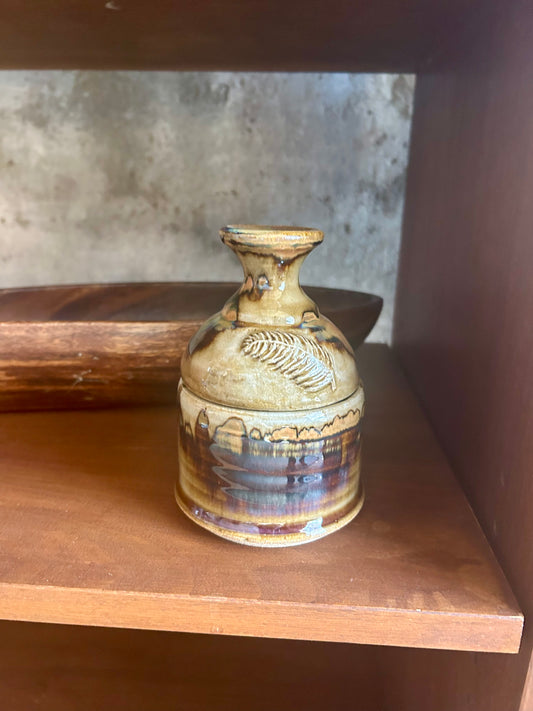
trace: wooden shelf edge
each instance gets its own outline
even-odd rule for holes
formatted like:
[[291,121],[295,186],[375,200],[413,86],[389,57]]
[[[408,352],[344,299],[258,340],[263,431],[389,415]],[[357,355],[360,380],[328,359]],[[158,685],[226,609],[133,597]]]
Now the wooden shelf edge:
[[414,71],[421,66],[439,37],[470,9],[471,3],[461,0],[451,3],[440,0],[424,3],[414,0],[366,3],[362,0],[315,1],[311,7],[302,1],[258,0],[251,5],[244,0],[198,0],[192,4],[153,0],[148,13],[142,0],[96,4],[88,0],[57,0],[53,3],[35,3],[27,7],[16,0],[3,0],[3,22],[0,26],[0,66],[4,69],[70,69],[248,71],[381,72]]
[[[519,651],[524,619],[521,613],[513,615],[486,615],[387,609],[260,601],[243,602],[239,599],[189,596],[122,591],[112,591],[44,586],[0,584],[0,618],[5,620],[182,632],[329,642],[338,642],[390,646],[402,646],[462,651],[474,651],[515,654]],[[301,623],[295,615],[295,610],[305,616],[309,633],[302,635]],[[397,630],[391,622],[396,613],[402,620],[402,626]],[[383,637],[383,625],[389,625],[387,639]],[[441,639],[435,637],[436,621]],[[468,629],[468,642],[465,642],[465,625]]]

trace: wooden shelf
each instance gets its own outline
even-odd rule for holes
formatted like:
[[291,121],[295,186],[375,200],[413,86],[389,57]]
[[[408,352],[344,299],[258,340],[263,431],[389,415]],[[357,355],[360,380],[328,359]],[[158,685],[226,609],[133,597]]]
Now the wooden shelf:
[[483,4],[476,0],[373,0],[315,0],[311,2],[276,0],[181,0],[154,0],[148,5],[140,0],[57,0],[53,2],[23,3],[18,0],[3,0],[0,27],[0,68],[121,69],[182,69],[312,71],[415,71],[435,48],[443,34]]
[[368,397],[363,453],[367,500],[361,515],[345,529],[313,544],[285,550],[250,549],[220,540],[189,522],[176,508],[172,492],[176,469],[176,414],[173,408],[6,414],[0,415],[0,539],[0,616],[4,619],[268,637],[516,653],[520,641],[523,619],[514,597],[389,348],[370,344],[360,349],[358,358]]
[[383,684],[379,682],[378,659],[383,648],[371,646],[132,630],[10,622],[0,622],[0,687],[2,691],[2,708],[6,711],[89,711],[108,709],[115,711],[271,711],[325,711],[368,711],[386,708],[380,703]]

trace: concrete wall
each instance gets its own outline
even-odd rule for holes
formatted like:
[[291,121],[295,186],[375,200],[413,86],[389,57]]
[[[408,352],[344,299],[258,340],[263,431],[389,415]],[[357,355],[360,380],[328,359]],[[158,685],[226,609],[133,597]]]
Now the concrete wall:
[[327,232],[324,244],[309,257],[302,274],[302,282],[370,291],[384,296],[386,309],[370,340],[389,340],[396,278],[413,85],[413,78],[400,75],[74,72],[0,72],[0,287],[64,283],[153,280],[239,280],[241,271],[233,255],[217,239],[218,226],[234,222],[317,226]]

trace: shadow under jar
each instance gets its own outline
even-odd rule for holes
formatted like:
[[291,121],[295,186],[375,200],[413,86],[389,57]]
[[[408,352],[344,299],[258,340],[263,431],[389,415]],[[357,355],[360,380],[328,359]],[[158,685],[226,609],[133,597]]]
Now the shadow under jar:
[[237,225],[221,229],[222,241],[236,252],[244,268],[244,283],[219,312],[205,322],[189,343],[182,360],[182,376],[178,391],[179,413],[179,473],[175,496],[182,511],[199,525],[224,538],[247,545],[281,547],[312,541],[339,529],[355,517],[364,502],[360,478],[360,428],[365,398],[350,345],[333,323],[319,313],[318,307],[299,286],[299,270],[306,255],[324,239],[320,231],[308,228]]

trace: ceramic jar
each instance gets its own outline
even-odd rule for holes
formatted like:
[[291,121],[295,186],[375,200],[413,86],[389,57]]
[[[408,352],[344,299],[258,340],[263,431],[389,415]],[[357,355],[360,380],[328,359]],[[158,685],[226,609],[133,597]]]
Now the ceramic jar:
[[222,241],[237,253],[244,270],[244,283],[219,312],[205,322],[189,343],[182,360],[182,378],[178,387],[179,413],[179,474],[175,496],[182,511],[199,525],[224,538],[249,545],[272,547],[305,543],[331,533],[351,521],[363,505],[363,492],[360,481],[360,428],[365,398],[351,347],[339,330],[323,316],[299,285],[299,270],[306,255],[324,239],[321,231],[305,228],[238,225],[221,229]]

